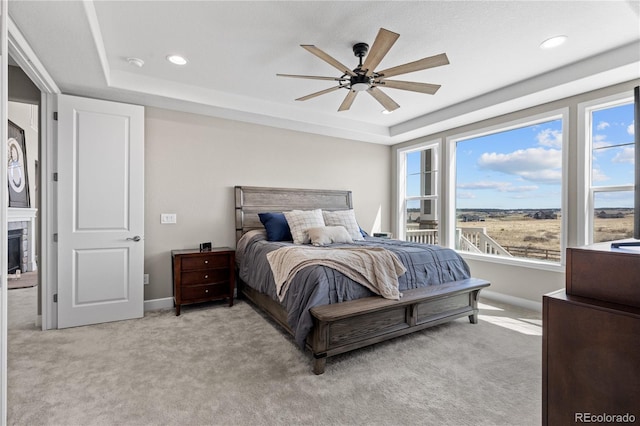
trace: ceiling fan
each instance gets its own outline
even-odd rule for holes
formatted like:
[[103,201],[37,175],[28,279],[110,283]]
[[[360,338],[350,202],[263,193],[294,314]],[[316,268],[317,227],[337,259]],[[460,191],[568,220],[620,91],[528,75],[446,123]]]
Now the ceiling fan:
[[447,55],[443,53],[401,65],[379,71],[374,71],[399,37],[400,35],[381,27],[370,50],[368,43],[356,43],[353,47],[354,55],[359,58],[359,65],[352,70],[314,45],[300,45],[305,49],[334,67],[344,74],[340,77],[330,77],[284,74],[278,74],[276,76],[321,80],[337,81],[339,85],[296,99],[298,101],[303,101],[344,88],[349,91],[338,110],[343,111],[349,110],[358,93],[364,90],[373,97],[389,112],[401,107],[379,88],[390,88],[430,94],[435,94],[441,85],[406,81],[386,80],[390,77],[449,64]]

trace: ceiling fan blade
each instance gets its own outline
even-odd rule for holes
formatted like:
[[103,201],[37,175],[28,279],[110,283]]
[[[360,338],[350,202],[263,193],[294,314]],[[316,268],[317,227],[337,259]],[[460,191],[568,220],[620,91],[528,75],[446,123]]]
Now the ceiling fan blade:
[[441,54],[425,58],[377,72],[382,77],[386,78],[397,75],[409,73],[426,69],[449,64],[449,61],[445,52]]
[[334,67],[344,74],[352,76],[357,75],[353,71],[341,63],[337,60],[318,48],[313,45],[300,45],[305,49],[318,57]]
[[357,91],[353,90],[349,90],[349,91],[339,108],[338,111],[344,111],[349,110],[358,93]]
[[365,75],[370,76],[373,74],[375,68],[377,67],[399,37],[400,35],[380,27],[380,29],[375,40],[362,66],[362,68],[367,70]]
[[388,96],[376,87],[374,86],[366,91],[370,94],[388,111],[390,112],[400,107],[399,105]]
[[296,101],[304,101],[324,94],[329,93],[342,88],[342,86],[334,86],[334,87],[310,94],[300,98],[297,98]]
[[442,85],[424,83],[416,82],[402,81],[388,80],[381,80],[383,81],[373,83],[379,87],[390,88],[418,92],[428,94],[435,94],[439,89]]
[[308,79],[323,80],[338,81],[342,81],[349,80],[346,78],[332,77],[314,76],[302,75],[280,74],[276,74],[276,76],[283,77],[299,78]]

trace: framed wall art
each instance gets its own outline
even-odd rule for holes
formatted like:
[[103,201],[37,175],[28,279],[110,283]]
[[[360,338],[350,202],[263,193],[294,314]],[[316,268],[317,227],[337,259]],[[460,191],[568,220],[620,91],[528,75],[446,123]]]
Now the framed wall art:
[[8,161],[7,168],[9,207],[15,207],[26,208],[30,207],[29,187],[28,183],[25,138],[25,134],[24,130],[9,120],[8,125],[7,155]]

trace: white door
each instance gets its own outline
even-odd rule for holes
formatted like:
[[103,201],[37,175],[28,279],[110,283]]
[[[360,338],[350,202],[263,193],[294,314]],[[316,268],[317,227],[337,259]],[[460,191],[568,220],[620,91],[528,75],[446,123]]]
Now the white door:
[[58,95],[58,182],[58,327],[62,328],[143,317],[144,192],[144,107],[90,99]]

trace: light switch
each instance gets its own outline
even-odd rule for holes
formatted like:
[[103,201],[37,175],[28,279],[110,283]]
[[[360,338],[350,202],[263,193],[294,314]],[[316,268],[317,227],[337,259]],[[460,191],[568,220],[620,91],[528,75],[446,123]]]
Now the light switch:
[[173,224],[177,223],[177,214],[169,214],[163,213],[165,214],[161,214],[161,224]]

